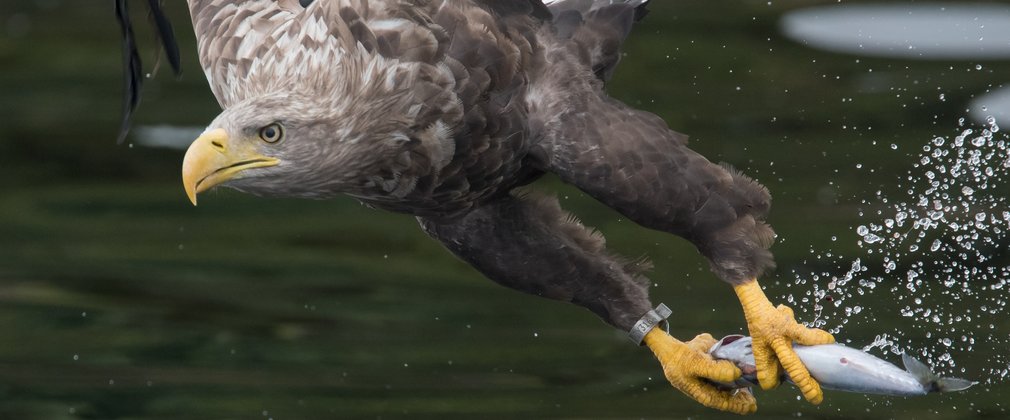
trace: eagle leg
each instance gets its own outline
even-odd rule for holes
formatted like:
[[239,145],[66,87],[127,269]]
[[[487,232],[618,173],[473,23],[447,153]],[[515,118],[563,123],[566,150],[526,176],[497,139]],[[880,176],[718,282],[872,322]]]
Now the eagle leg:
[[561,208],[555,198],[528,194],[517,196],[507,194],[473,210],[460,218],[449,220],[418,219],[427,235],[438,240],[451,252],[497,283],[513,289],[551,299],[571,302],[588,309],[621,331],[629,331],[652,306],[648,298],[648,280],[640,273],[647,262],[627,260],[606,251],[602,235],[585,227]]
[[[600,92],[583,99],[578,112],[560,117],[546,124],[545,137],[538,145],[536,156],[545,162],[544,168],[643,226],[677,235],[689,240],[707,258],[714,273],[723,280],[733,284],[756,278],[775,265],[769,249],[775,233],[764,221],[770,206],[770,195],[762,185],[726,166],[713,163],[688,147],[686,136],[669,129],[663,120],[650,113],[634,109]],[[550,115],[549,111],[536,111]]]
[[669,129],[665,122],[653,114],[633,109],[601,92],[595,92],[582,97],[575,112],[545,123],[545,135],[537,156],[546,163],[544,169],[552,172],[643,226],[679,235],[690,241],[707,258],[714,273],[734,287],[741,301],[754,343],[759,378],[763,387],[770,388],[778,384],[779,362],[786,369],[810,402],[819,403],[823,398],[820,388],[792,350],[792,343],[820,344],[833,342],[833,338],[824,331],[806,328],[796,322],[790,309],[781,305],[777,310],[762,292],[755,279],[774,265],[770,251],[774,232],[764,221],[770,206],[770,195],[762,185],[724,165],[717,165],[687,147],[687,137]]
[[[628,331],[651,307],[647,294],[647,280],[638,272],[642,263],[630,262],[607,252],[601,236],[585,227],[561,209],[555,198],[526,195],[507,195],[475,209],[461,218],[445,221],[420,218],[419,222],[426,233],[438,240],[452,252],[492,280],[507,287],[544,297],[571,302],[589,309],[607,322],[623,331]],[[709,334],[703,334],[686,343],[676,340],[660,328],[654,328],[644,337],[644,342],[654,353],[662,365],[667,378],[673,386],[706,406],[742,414],[751,413],[757,409],[752,394],[721,391],[702,379],[731,382],[740,376],[740,371],[730,362],[713,360],[706,352],[716,341]]]
[[792,309],[784,305],[774,307],[762,291],[757,281],[748,281],[733,287],[742,305],[750,334],[753,338],[752,348],[759,381],[763,389],[775,388],[780,382],[780,364],[810,403],[819,404],[823,399],[823,393],[819,385],[811,376],[792,348],[793,342],[803,345],[812,345],[829,344],[835,341],[832,335],[823,330],[808,328],[796,321]]
[[740,370],[730,362],[714,360],[707,352],[717,341],[709,334],[704,333],[685,343],[672,337],[660,328],[653,328],[645,337],[645,343],[655,355],[661,364],[666,378],[676,388],[693,399],[708,407],[738,414],[751,414],[757,410],[757,404],[753,394],[746,392],[734,392],[720,390],[706,380],[721,382],[733,382],[741,376]]

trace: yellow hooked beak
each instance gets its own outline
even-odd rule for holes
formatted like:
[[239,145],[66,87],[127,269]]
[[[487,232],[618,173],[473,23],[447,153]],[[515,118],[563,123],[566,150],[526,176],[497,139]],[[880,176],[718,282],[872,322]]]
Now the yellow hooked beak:
[[228,133],[221,128],[206,132],[194,141],[187,151],[183,162],[182,175],[186,193],[193,205],[197,205],[197,194],[207,190],[216,185],[237,177],[239,173],[247,169],[273,166],[281,162],[275,158],[268,157],[258,154],[253,146],[245,142],[238,144],[230,144]]

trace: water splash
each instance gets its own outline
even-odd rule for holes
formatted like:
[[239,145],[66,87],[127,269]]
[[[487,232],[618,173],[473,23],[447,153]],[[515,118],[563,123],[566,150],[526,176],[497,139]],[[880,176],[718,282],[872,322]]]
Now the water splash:
[[[835,333],[842,332],[847,324],[877,325],[881,333],[865,350],[878,349],[898,354],[908,351],[916,353],[939,370],[955,373],[955,355],[967,356],[979,342],[989,348],[1010,343],[1005,321],[1010,287],[1010,209],[1005,182],[1010,174],[1010,137],[1002,133],[992,117],[984,128],[969,128],[960,120],[960,133],[952,138],[937,137],[922,146],[914,167],[898,185],[902,192],[891,198],[878,190],[873,200],[865,200],[860,215],[864,222],[855,229],[857,243],[864,255],[854,259],[829,253],[815,253],[818,260],[827,261],[845,274],[794,272],[798,280],[794,286],[808,288],[798,300],[792,293],[784,297],[786,301],[812,310],[815,318],[812,324]],[[987,361],[988,369],[978,374],[988,377],[989,384],[1007,379],[1010,363],[1005,353]],[[895,303],[884,308],[868,303],[871,293],[875,302],[888,301]],[[901,325],[889,331],[878,325]]]

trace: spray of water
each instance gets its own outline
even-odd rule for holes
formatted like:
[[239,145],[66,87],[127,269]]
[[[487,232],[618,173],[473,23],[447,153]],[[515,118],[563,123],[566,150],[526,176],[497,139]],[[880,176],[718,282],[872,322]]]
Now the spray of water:
[[[872,200],[864,200],[855,239],[863,255],[856,259],[821,252],[816,257],[835,266],[835,272],[795,273],[797,280],[791,292],[784,297],[786,301],[812,310],[815,317],[813,324],[838,334],[848,325],[891,325],[896,327],[880,327],[881,333],[864,349],[917,354],[941,371],[966,373],[966,369],[957,365],[955,358],[966,356],[981,346],[987,349],[1010,343],[1006,328],[1008,292],[1010,288],[1010,210],[1005,182],[1010,174],[1010,137],[1001,132],[991,117],[984,128],[968,128],[961,120],[958,134],[952,138],[936,137],[923,146],[916,165],[899,184],[900,194],[892,198],[879,191]],[[1008,378],[1008,357],[1001,352],[986,361],[984,370],[967,372],[990,383]],[[887,305],[869,303],[871,294],[874,302],[894,302]],[[806,290],[796,293],[796,286]]]

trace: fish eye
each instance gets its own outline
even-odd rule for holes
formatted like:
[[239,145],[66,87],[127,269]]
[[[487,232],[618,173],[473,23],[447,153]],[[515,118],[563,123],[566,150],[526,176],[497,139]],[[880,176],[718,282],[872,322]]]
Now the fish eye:
[[277,123],[273,123],[260,129],[259,134],[260,138],[264,141],[268,143],[276,143],[282,139],[284,134],[283,127]]

